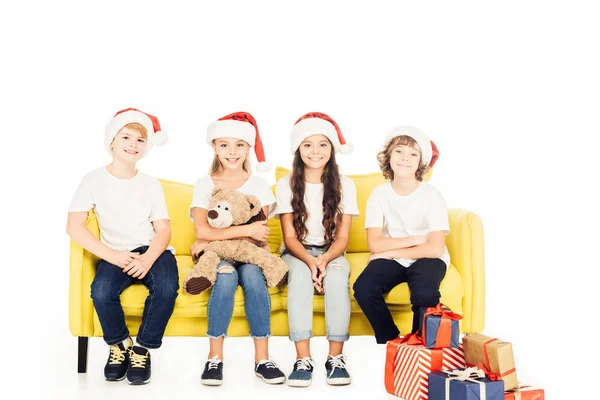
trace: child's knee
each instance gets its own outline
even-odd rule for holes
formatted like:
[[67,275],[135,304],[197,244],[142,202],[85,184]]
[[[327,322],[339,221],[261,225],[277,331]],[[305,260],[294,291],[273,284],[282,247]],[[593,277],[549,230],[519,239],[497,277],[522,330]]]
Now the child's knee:
[[218,267],[217,272],[219,274],[233,274],[234,270],[234,267],[230,265],[223,265]]

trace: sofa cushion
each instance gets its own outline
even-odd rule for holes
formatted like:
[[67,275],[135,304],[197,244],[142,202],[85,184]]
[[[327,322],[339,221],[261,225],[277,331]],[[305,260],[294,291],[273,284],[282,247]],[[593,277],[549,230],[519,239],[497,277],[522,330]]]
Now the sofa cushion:
[[193,224],[189,217],[189,207],[192,201],[193,191],[193,185],[191,185],[164,180],[159,180],[162,184],[166,200],[170,220],[171,230],[171,238],[170,245],[174,247],[177,255],[190,255],[190,247],[195,240],[195,236]]

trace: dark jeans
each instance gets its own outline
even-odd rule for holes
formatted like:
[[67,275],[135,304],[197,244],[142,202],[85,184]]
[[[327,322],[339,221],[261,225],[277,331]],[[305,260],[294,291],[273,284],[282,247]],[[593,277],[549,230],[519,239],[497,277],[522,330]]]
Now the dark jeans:
[[[129,332],[126,325],[124,313],[120,300],[121,293],[132,284],[143,283],[149,290],[149,294],[146,300],[141,323],[137,337],[137,342],[144,347],[152,349],[160,347],[166,326],[172,314],[179,287],[178,280],[178,270],[176,260],[172,252],[167,250],[157,259],[145,277],[141,280],[130,276],[120,268],[104,260],[100,260],[97,267],[97,271],[91,286],[91,296],[103,330],[105,342],[110,345],[118,343],[129,337]],[[143,254],[148,250],[148,246],[143,246],[131,251]]]
[[446,272],[446,264],[440,259],[423,258],[416,261],[408,268],[402,266],[393,260],[383,259],[378,259],[371,261],[357,279],[353,287],[354,291],[354,296],[371,325],[374,331],[377,343],[384,344],[389,340],[397,338],[400,333],[384,300],[384,296],[400,283],[407,282],[410,290],[413,315],[412,334],[418,330],[419,308],[438,305],[440,297],[439,286]]

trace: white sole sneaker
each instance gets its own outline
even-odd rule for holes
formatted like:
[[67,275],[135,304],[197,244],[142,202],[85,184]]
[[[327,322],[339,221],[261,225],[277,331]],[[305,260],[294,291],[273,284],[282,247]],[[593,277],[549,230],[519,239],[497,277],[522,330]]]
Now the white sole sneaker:
[[222,380],[210,379],[201,379],[201,383],[204,385],[211,386],[218,386],[222,385],[223,381]]
[[307,387],[311,385],[312,381],[312,379],[308,380],[294,379],[292,380],[288,379],[287,382],[288,386],[293,387]]
[[265,383],[270,384],[279,384],[285,382],[286,379],[285,376],[280,377],[276,378],[268,379],[264,378],[261,374],[255,372],[255,375],[263,380]]
[[347,385],[351,383],[351,378],[349,377],[345,378],[327,378],[326,380],[327,384],[336,386],[339,385]]

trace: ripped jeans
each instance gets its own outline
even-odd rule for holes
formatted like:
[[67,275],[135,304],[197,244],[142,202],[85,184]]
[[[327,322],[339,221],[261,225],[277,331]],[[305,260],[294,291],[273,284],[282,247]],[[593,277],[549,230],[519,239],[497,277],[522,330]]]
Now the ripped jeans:
[[[329,262],[326,268],[326,274],[323,281],[326,327],[326,333],[328,341],[342,342],[348,340],[351,305],[350,300],[349,281],[350,265],[345,257],[342,255]],[[287,305],[290,335],[289,336],[292,341],[306,340],[312,337],[313,309],[313,299],[314,289],[310,270],[304,262],[295,257],[284,249],[282,253],[282,258],[289,267],[288,278],[288,301]],[[305,246],[308,253],[315,257],[326,252],[324,248]]]
[[208,328],[207,337],[216,338],[227,335],[227,330],[232,318],[234,305],[234,298],[238,283],[243,287],[245,312],[250,328],[250,335],[254,338],[265,338],[270,336],[270,324],[271,304],[266,282],[262,270],[255,264],[238,264],[234,265],[227,261],[221,261],[218,266],[216,283],[212,289],[208,303]]

